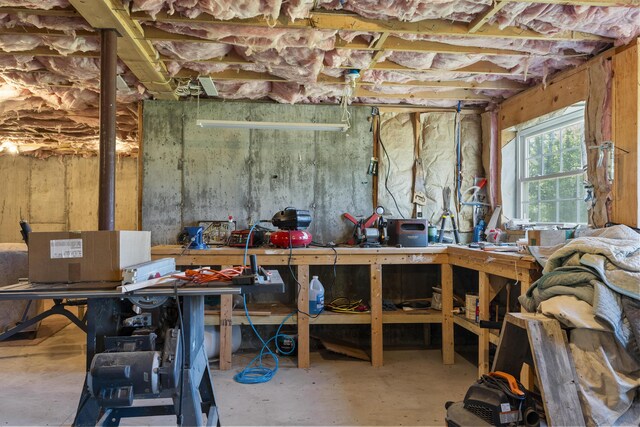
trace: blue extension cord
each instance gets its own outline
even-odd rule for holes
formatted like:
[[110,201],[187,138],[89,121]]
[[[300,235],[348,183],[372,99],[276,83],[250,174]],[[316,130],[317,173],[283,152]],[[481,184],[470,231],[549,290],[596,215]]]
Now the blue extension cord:
[[[281,329],[289,318],[293,316],[298,311],[295,311],[286,316],[280,324],[274,336],[265,342],[255,327],[249,314],[246,301],[246,297],[243,293],[243,298],[245,314],[253,331],[263,345],[258,356],[251,360],[245,368],[234,376],[234,380],[239,383],[246,384],[255,384],[268,382],[274,377],[278,370],[279,366],[279,359],[275,353],[269,348],[269,342],[274,341],[276,349],[282,354],[287,355],[292,354],[295,349],[295,342],[292,338],[292,348],[288,351],[283,351],[279,346],[277,337],[293,338],[285,334],[280,334]],[[246,261],[250,237],[258,222],[250,228],[244,252],[243,265],[246,265]],[[275,363],[275,368],[266,367],[263,363],[263,357],[266,355],[271,356]]]

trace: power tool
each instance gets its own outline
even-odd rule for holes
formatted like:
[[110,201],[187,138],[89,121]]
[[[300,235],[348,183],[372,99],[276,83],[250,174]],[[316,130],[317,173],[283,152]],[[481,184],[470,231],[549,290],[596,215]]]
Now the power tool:
[[354,224],[353,236],[346,242],[350,245],[358,245],[362,247],[377,247],[387,243],[389,239],[387,228],[387,222],[383,217],[385,211],[382,206],[378,206],[373,214],[367,218],[358,220],[348,212],[343,214],[344,218]]
[[310,233],[304,230],[310,225],[312,219],[309,210],[300,210],[292,207],[288,207],[283,210],[276,213],[272,218],[271,222],[274,226],[279,228],[279,230],[271,234],[270,239],[273,245],[281,248],[300,247],[306,247],[311,243],[312,237]]

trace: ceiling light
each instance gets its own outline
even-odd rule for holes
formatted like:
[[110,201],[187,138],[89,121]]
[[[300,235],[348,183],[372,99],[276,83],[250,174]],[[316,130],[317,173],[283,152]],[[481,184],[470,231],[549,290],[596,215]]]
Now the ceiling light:
[[5,151],[11,154],[18,154],[19,152],[18,146],[14,143],[9,141],[4,141],[0,146],[0,151]]
[[339,131],[346,132],[349,127],[347,123],[306,123],[284,122],[243,121],[211,120],[197,120],[197,126],[204,128],[232,128],[253,129],[276,130],[288,130],[311,131]]
[[211,78],[207,76],[199,76],[198,79],[203,89],[207,96],[214,97],[218,96],[218,92],[215,86],[215,84]]

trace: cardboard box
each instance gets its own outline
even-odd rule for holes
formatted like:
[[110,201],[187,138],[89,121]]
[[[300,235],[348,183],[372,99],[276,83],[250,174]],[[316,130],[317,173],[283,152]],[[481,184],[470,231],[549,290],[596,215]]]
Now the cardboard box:
[[528,230],[527,234],[528,238],[528,246],[553,246],[565,243],[566,240],[574,237],[574,229],[569,230]]
[[150,231],[83,231],[81,232],[32,232],[29,236],[29,278],[31,282],[41,282],[46,283],[61,282],[122,281],[122,269],[129,266],[150,260]]

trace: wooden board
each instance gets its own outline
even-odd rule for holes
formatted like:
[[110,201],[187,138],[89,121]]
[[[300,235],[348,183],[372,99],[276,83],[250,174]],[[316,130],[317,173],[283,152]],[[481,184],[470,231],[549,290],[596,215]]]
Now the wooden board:
[[307,368],[310,366],[309,343],[309,315],[303,313],[309,313],[309,265],[298,266],[298,275],[297,279],[300,285],[298,296],[298,368]]
[[640,67],[639,62],[640,50],[637,44],[635,46],[615,55],[612,62],[614,76],[613,83],[613,140],[617,149],[615,153],[615,176],[612,191],[613,199],[610,218],[612,222],[624,224],[635,227],[640,227],[640,171],[638,162],[640,141],[640,132],[638,128],[640,121]]
[[371,294],[370,298],[371,314],[371,359],[373,367],[381,367],[383,364],[383,341],[382,318],[382,266],[379,264],[372,264],[370,267],[370,278]]
[[331,340],[324,338],[319,338],[320,341],[325,348],[330,351],[348,356],[359,359],[367,361],[371,360],[368,354],[362,349],[347,343]]

